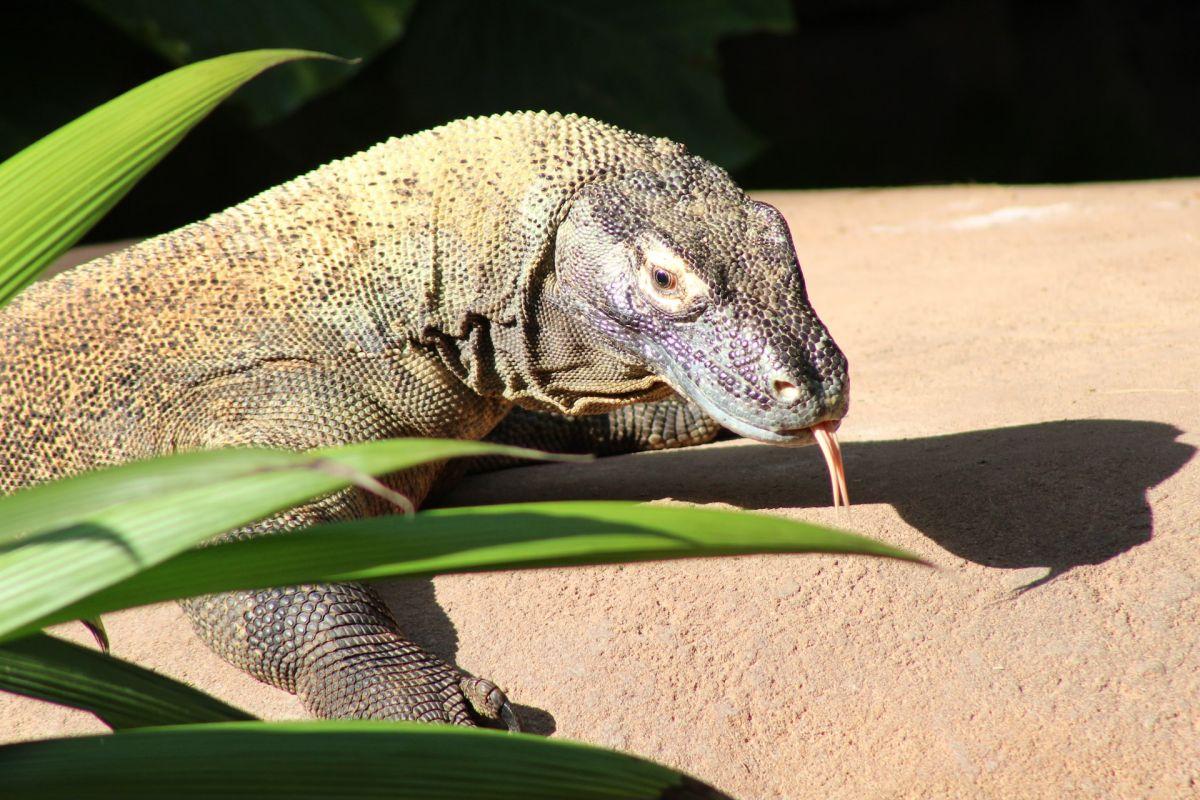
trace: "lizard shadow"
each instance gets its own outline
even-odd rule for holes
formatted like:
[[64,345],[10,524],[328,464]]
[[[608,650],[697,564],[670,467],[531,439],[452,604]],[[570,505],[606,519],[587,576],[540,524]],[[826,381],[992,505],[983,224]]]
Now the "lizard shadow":
[[[1067,420],[911,439],[846,443],[844,453],[852,500],[858,504],[890,504],[905,521],[951,553],[980,565],[1005,569],[1044,567],[1047,573],[1024,588],[1029,590],[1080,565],[1101,563],[1151,539],[1154,525],[1146,491],[1173,475],[1195,455],[1196,448],[1176,440],[1182,431],[1165,423],[1128,420]],[[830,488],[823,463],[815,448],[792,449],[742,442],[723,442],[703,447],[608,458],[591,462],[528,466],[472,476],[428,501],[429,507],[576,499],[654,500],[667,497],[697,503],[726,503],[754,510],[828,505]],[[456,660],[459,634],[437,601],[432,580],[415,579],[386,582],[378,587],[404,630],[417,644],[453,664]],[[549,735],[556,728],[554,717],[540,708],[516,707],[528,731]]]
[[[859,504],[890,503],[907,523],[957,556],[985,566],[1008,569],[1045,567],[1047,574],[1025,588],[1031,588],[1081,565],[1101,563],[1151,539],[1154,524],[1146,492],[1172,475],[1193,457],[1196,448],[1176,440],[1182,431],[1165,423],[1131,420],[1066,420],[913,439],[846,443],[844,453],[852,500]],[[610,458],[584,464],[541,465],[474,476],[435,500],[438,505],[458,505],[562,499],[607,499],[650,500],[668,497],[698,503],[723,502],[750,509],[828,506],[830,489],[822,460],[815,448],[792,449],[745,443],[719,443],[705,447]]]

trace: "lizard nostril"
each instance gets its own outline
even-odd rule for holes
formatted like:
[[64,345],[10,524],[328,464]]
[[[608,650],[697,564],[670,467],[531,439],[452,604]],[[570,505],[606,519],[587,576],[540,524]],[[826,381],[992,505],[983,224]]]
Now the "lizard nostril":
[[797,385],[786,377],[775,377],[771,383],[772,392],[778,401],[785,403],[795,403],[800,397],[800,390]]

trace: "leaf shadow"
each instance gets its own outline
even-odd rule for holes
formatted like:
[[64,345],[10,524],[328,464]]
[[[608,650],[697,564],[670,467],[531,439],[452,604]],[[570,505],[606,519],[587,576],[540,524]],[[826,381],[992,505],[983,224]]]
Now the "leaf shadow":
[[123,552],[134,565],[141,567],[144,563],[143,555],[129,542],[126,532],[90,521],[70,523],[54,529],[41,531],[32,534],[17,536],[0,543],[0,554],[18,551],[26,547],[44,547],[62,545],[70,547],[78,542],[90,540],[107,542]]

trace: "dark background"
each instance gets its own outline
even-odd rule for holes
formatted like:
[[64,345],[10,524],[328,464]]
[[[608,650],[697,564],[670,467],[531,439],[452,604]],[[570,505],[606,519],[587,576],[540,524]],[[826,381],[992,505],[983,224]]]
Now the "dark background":
[[292,45],[363,58],[356,67],[304,62],[260,78],[197,128],[88,238],[103,240],[145,235],[185,224],[325,162],[386,139],[464,116],[521,108],[581,112],[646,133],[671,136],[726,167],[749,188],[857,186],[961,181],[1054,182],[1200,175],[1200,3],[1195,0],[796,0],[689,1],[551,0],[81,0],[21,1],[5,4],[0,53],[4,92],[0,110],[0,159],[92,107],[179,64],[230,51]]

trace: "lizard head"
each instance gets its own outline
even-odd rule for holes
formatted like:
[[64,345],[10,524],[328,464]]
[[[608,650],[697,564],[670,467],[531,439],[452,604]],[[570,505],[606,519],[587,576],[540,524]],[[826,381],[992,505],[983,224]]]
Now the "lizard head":
[[682,171],[678,177],[641,171],[584,187],[574,199],[555,241],[555,266],[558,300],[604,335],[596,337],[625,358],[631,358],[736,434],[772,444],[822,444],[848,410],[847,361],[811,306],[786,221],[775,207],[749,199],[718,169],[709,165],[699,176]]

